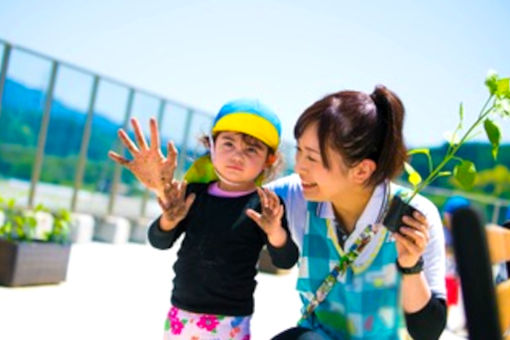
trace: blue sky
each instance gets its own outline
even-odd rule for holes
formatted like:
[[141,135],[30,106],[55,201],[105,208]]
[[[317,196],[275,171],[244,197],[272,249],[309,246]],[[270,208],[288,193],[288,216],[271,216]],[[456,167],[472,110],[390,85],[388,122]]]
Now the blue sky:
[[[510,76],[510,3],[506,1],[371,1],[302,1],[296,0],[260,1],[150,1],[49,0],[43,1],[16,0],[0,2],[0,37],[12,43],[23,46],[214,113],[227,100],[238,97],[257,97],[275,110],[282,118],[284,139],[292,140],[292,128],[299,114],[314,101],[333,91],[352,89],[370,92],[376,84],[384,84],[400,96],[407,110],[405,137],[410,146],[442,144],[444,132],[455,128],[459,102],[463,101],[466,108],[466,122],[472,122],[487,94],[482,82],[488,70],[495,69],[502,75]],[[510,142],[510,120],[501,122],[505,142]]]

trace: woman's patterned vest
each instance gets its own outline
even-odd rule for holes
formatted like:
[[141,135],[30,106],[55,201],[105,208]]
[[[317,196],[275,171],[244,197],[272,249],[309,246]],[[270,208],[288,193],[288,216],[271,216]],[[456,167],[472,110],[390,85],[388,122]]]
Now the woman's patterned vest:
[[[399,339],[398,333],[401,326],[400,277],[395,264],[397,256],[396,246],[387,229],[382,227],[374,236],[355,262],[350,265],[344,275],[339,275],[336,283],[325,299],[306,320],[300,322],[301,326],[312,328],[330,339]],[[331,271],[344,253],[337,240],[335,229],[329,220],[317,216],[318,202],[308,202],[308,215],[299,265],[299,273],[297,288],[305,307],[324,279]]]

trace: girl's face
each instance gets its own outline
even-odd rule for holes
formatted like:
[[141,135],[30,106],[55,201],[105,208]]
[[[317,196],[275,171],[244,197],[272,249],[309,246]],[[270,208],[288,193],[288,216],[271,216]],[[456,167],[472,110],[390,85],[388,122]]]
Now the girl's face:
[[264,143],[254,138],[239,133],[226,131],[218,133],[214,145],[213,165],[224,180],[221,184],[224,189],[243,190],[248,190],[255,187],[254,181],[266,166],[269,149]]
[[329,170],[324,166],[320,151],[319,141],[317,135],[317,123],[311,123],[304,131],[297,141],[297,147],[295,171],[300,177],[304,195],[307,200],[314,201],[334,201],[343,196],[355,186],[350,174],[351,169],[346,166],[340,154],[328,147],[327,154],[330,166]]

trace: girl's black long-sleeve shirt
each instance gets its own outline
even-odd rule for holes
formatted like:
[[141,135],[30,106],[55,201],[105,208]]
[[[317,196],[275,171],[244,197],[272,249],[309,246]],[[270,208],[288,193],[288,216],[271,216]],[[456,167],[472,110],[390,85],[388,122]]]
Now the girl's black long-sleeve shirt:
[[196,197],[186,217],[172,231],[163,231],[159,226],[159,217],[149,228],[148,237],[151,245],[160,249],[169,249],[183,232],[184,238],[177,254],[177,260],[174,265],[175,275],[171,301],[174,306],[191,312],[237,316],[252,315],[254,306],[253,295],[256,284],[255,278],[257,261],[262,247],[266,245],[274,265],[281,268],[291,268],[298,260],[298,249],[290,235],[284,213],[281,222],[287,234],[287,241],[282,247],[276,248],[270,244],[263,230],[245,214],[246,209],[250,208],[260,211],[260,200],[256,192],[239,197],[221,197],[210,195],[207,190],[208,184],[188,184],[187,193],[195,193]]

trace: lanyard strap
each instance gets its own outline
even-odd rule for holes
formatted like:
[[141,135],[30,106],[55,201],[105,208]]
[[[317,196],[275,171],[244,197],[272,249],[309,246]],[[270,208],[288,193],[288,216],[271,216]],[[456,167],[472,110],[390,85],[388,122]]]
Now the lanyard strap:
[[[338,277],[344,274],[349,266],[354,262],[375,234],[372,223],[362,231],[353,243],[346,254],[341,257],[338,263],[326,277],[319,286],[314,295],[305,308],[302,314],[300,322],[306,320],[314,311],[321,302],[324,301],[336,282]],[[388,210],[390,197],[389,183],[385,183],[385,188],[384,199],[376,221],[376,223],[380,223]]]
[[351,247],[348,253],[341,257],[338,263],[326,277],[320,285],[313,297],[309,302],[304,311],[301,318],[301,321],[307,319],[321,302],[325,300],[326,297],[332,289],[337,280],[338,276],[344,273],[349,265],[352,264],[359,254],[369,242],[373,236],[375,234],[371,224],[362,231]]

